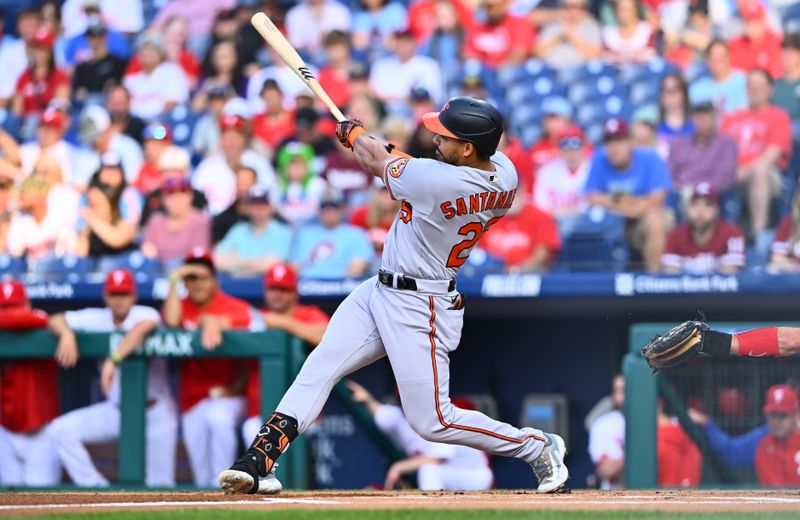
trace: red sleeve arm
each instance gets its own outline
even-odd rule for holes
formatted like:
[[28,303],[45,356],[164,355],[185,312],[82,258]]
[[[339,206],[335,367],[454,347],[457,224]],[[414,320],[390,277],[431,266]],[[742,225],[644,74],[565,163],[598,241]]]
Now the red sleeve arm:
[[48,315],[43,311],[36,309],[18,308],[20,309],[7,309],[0,312],[0,330],[21,332],[43,328],[47,327],[49,319]]

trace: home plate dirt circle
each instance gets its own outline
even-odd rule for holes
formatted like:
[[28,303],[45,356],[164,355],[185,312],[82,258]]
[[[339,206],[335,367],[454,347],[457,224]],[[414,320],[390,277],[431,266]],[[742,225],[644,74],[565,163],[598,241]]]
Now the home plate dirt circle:
[[217,492],[110,492],[10,493],[0,494],[0,516],[19,515],[63,514],[92,511],[163,510],[210,508],[271,510],[284,509],[465,509],[586,510],[652,510],[683,512],[729,512],[800,511],[800,490],[750,490],[720,491],[710,490],[608,491],[584,490],[554,495],[539,495],[529,489],[485,492],[422,492],[418,491],[396,492],[364,491],[351,492],[321,491],[287,492],[275,497],[253,496],[230,496]]

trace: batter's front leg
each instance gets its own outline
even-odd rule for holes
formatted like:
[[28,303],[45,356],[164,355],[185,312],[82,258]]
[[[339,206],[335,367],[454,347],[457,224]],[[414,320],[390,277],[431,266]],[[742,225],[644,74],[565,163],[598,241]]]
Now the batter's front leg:
[[227,493],[276,493],[282,489],[273,472],[275,462],[297,436],[307,430],[319,415],[334,386],[346,375],[385,356],[385,351],[370,309],[370,301],[378,279],[373,277],[359,285],[342,303],[332,317],[321,342],[308,357],[295,380],[282,398],[275,412],[261,428],[247,452],[235,462],[231,469],[222,472],[219,477],[220,486]]
[[398,385],[403,408],[409,423],[418,434],[428,441],[464,445],[496,455],[518,458],[531,464],[540,481],[539,491],[550,492],[561,488],[569,475],[562,461],[566,451],[562,438],[531,428],[517,428],[509,424],[495,420],[479,412],[457,408],[451,403],[449,395],[449,353],[457,347],[460,337],[464,310],[452,310],[450,297],[425,295],[382,288],[374,301],[373,312]]

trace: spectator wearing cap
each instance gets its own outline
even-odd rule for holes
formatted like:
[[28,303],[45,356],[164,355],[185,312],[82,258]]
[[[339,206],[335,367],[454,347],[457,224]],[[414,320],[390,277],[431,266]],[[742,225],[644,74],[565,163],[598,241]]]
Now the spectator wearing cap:
[[[319,344],[329,321],[329,316],[317,306],[299,304],[298,277],[294,268],[285,263],[278,263],[271,267],[265,274],[263,282],[265,307],[260,310],[267,328],[283,331],[290,335],[301,339],[314,349]],[[261,381],[258,360],[250,360],[248,364],[248,377],[246,389],[247,403],[246,419],[242,427],[242,434],[245,444],[250,443],[266,419],[262,414],[261,399]]]
[[526,17],[514,15],[510,12],[508,0],[483,0],[481,4],[486,16],[484,21],[476,21],[468,31],[464,44],[464,56],[468,59],[477,59],[487,67],[494,68],[518,64],[529,58],[534,51],[536,40],[536,29],[532,22]]
[[723,120],[721,130],[735,138],[738,148],[738,159],[737,182],[747,185],[747,199],[750,218],[750,231],[758,238],[759,234],[767,228],[771,196],[779,194],[782,186],[782,171],[788,166],[792,151],[791,123],[787,113],[782,109],[770,104],[773,88],[773,79],[764,70],[754,70],[748,74],[747,81],[748,108],[726,116]]
[[560,96],[551,96],[544,99],[542,103],[542,135],[531,148],[530,152],[534,179],[520,179],[520,182],[530,187],[534,185],[534,180],[540,166],[559,156],[559,135],[570,125],[572,114],[572,106],[566,99]]
[[667,138],[659,134],[658,129],[660,125],[659,108],[654,104],[647,104],[639,107],[633,112],[631,119],[631,135],[633,140],[634,146],[639,147],[652,149],[663,159],[667,159],[669,146]]
[[293,262],[303,277],[325,279],[358,278],[365,275],[370,267],[375,257],[374,249],[365,231],[354,226],[344,223],[346,203],[342,194],[330,189],[322,196],[319,224],[308,224],[299,231],[293,251]]
[[[243,394],[242,363],[235,360],[214,358],[210,359],[187,359],[179,362],[179,403],[184,444],[192,447],[188,452],[195,485],[203,487],[217,486],[217,475],[229,466],[238,451],[237,426],[243,418],[246,404]],[[247,302],[228,295],[219,288],[214,262],[210,254],[203,250],[195,250],[186,257],[184,264],[169,275],[169,290],[162,309],[162,315],[165,326],[199,331],[201,347],[208,350],[217,349],[223,342],[223,331],[228,330],[252,330],[263,329],[263,322]],[[186,290],[186,298],[179,296],[178,283],[182,280]]]
[[382,182],[376,182],[371,189],[367,203],[354,208],[350,215],[349,223],[366,231],[378,257],[382,254],[385,241],[389,231],[400,209],[400,202],[393,199]]
[[[137,290],[133,272],[117,268],[106,276],[103,293],[104,307],[80,309],[54,315],[50,319],[50,327],[60,337],[74,344],[76,331],[100,333],[124,332],[124,334],[102,366],[100,382],[105,399],[90,405],[70,411],[54,420],[47,429],[60,462],[74,484],[81,487],[107,487],[110,483],[97,469],[87,449],[87,445],[116,441],[120,435],[120,377],[117,367],[124,359],[133,354],[147,336],[159,326],[162,318],[155,309],[137,304]],[[178,425],[176,405],[170,388],[167,360],[163,358],[148,359],[147,390],[147,407],[145,419],[145,483],[149,486],[174,486]]]
[[444,87],[443,82],[442,72],[437,62],[429,57],[416,54],[416,43],[410,31],[402,30],[394,33],[393,38],[394,44],[391,54],[374,61],[370,69],[369,84],[375,94],[382,102],[390,104],[390,110],[392,104],[407,104],[412,88],[416,86],[425,87],[433,100],[442,100]]
[[72,86],[74,99],[81,102],[85,102],[91,99],[98,99],[105,95],[112,86],[120,84],[126,67],[126,59],[110,52],[108,28],[99,19],[92,19],[87,27],[85,35],[88,43],[89,55],[85,60],[80,60],[75,69]]
[[291,226],[297,228],[318,217],[321,197],[327,186],[326,182],[317,173],[314,164],[315,155],[312,147],[306,143],[291,142],[282,148],[277,157],[277,166],[278,170],[276,195],[274,199],[280,217]]
[[535,206],[552,216],[557,222],[561,236],[569,235],[577,218],[585,211],[587,204],[583,190],[588,176],[591,156],[591,151],[581,128],[571,124],[559,134],[558,147],[559,155],[542,166],[537,173],[533,196]]
[[605,58],[615,64],[642,63],[652,59],[655,55],[653,27],[645,20],[644,7],[636,0],[617,0],[614,4],[614,23],[606,26],[602,29],[602,38],[605,49]]
[[730,39],[728,44],[730,52],[731,65],[737,69],[747,72],[757,69],[762,69],[767,71],[774,80],[784,75],[784,66],[781,48],[781,36],[773,32],[768,26],[766,10],[759,0],[742,0],[739,4],[740,15],[743,21],[743,35]]
[[723,114],[731,113],[747,107],[746,78],[742,72],[733,69],[729,50],[726,42],[721,40],[712,40],[705,52],[706,65],[709,73],[697,79],[690,85],[689,96],[692,100],[698,99],[711,100],[718,110]]
[[707,183],[717,194],[723,194],[733,187],[736,179],[736,174],[738,151],[735,140],[729,135],[718,131],[716,108],[710,100],[700,100],[692,104],[692,120],[695,131],[693,135],[678,136],[671,142],[668,158],[669,167],[675,188],[682,192],[701,183]]
[[661,262],[664,271],[673,273],[682,272],[693,274],[736,273],[745,266],[746,258],[744,233],[736,224],[720,219],[720,207],[718,195],[708,183],[702,183],[695,186],[686,207],[686,221],[672,229],[668,236],[667,243]]
[[95,173],[102,165],[102,157],[109,152],[117,157],[128,183],[132,182],[140,170],[143,159],[142,151],[138,143],[132,138],[122,133],[112,122],[109,112],[100,105],[89,105],[82,111],[79,122],[79,139],[91,148],[81,150],[74,169],[74,185],[81,187],[86,186],[91,175]]
[[[153,215],[164,211],[165,207],[163,186],[168,180],[178,179],[190,181],[191,165],[189,154],[184,148],[172,145],[168,145],[158,159],[159,183],[158,187],[150,192],[144,199],[141,221],[141,225],[145,226]],[[208,203],[203,193],[190,187],[192,209],[205,213]]]
[[248,218],[246,207],[246,197],[251,188],[256,186],[258,180],[255,170],[249,167],[243,166],[236,169],[235,177],[236,187],[236,194],[234,202],[222,212],[212,218],[212,243],[215,244],[219,243],[233,226],[241,222],[247,222]]
[[536,54],[549,65],[556,68],[566,68],[575,67],[599,57],[603,48],[601,29],[598,23],[588,10],[588,0],[560,0],[559,4],[563,11],[563,17],[544,26],[537,42]]
[[589,204],[599,206],[614,214],[626,219],[630,244],[642,255],[645,269],[651,272],[659,271],[669,225],[665,207],[666,194],[672,186],[666,163],[654,151],[634,148],[628,125],[623,119],[611,118],[604,123],[603,129],[604,147],[595,153],[584,189]]
[[292,239],[292,232],[290,228],[275,219],[270,193],[262,186],[253,186],[248,192],[244,200],[248,221],[235,224],[216,247],[214,251],[215,262],[220,270],[239,275],[252,275],[259,274],[278,262],[286,261],[289,256]]
[[67,142],[64,138],[67,127],[67,115],[59,109],[53,108],[48,108],[42,114],[36,130],[36,140],[20,146],[19,153],[23,174],[28,174],[33,171],[36,164],[41,158],[46,157],[56,161],[60,165],[63,182],[73,184],[73,170],[74,164],[78,159],[79,153],[74,146]]
[[403,4],[395,1],[385,0],[360,0],[358,8],[353,16],[353,25],[352,29],[354,50],[360,55],[365,57],[367,62],[371,62],[387,53],[392,46],[392,35],[398,31],[406,30],[407,24],[407,11]]
[[265,149],[268,155],[274,156],[280,144],[295,133],[295,113],[285,108],[283,101],[284,96],[275,80],[267,79],[264,83],[261,93],[261,98],[264,103],[264,111],[254,116],[252,120],[253,132],[253,139]]
[[195,188],[204,193],[208,201],[210,213],[215,216],[230,206],[236,198],[236,180],[235,171],[242,166],[249,166],[258,173],[258,183],[269,190],[275,187],[275,174],[272,166],[265,158],[248,147],[249,137],[249,122],[243,117],[239,115],[223,115],[219,121],[221,135],[220,146],[221,152],[205,158],[197,167],[192,177],[192,181]]
[[287,38],[298,51],[308,53],[312,55],[320,51],[322,47],[322,41],[325,34],[333,30],[350,31],[352,27],[351,11],[343,4],[335,0],[304,0],[288,10],[285,21],[286,33]]
[[511,207],[503,218],[484,233],[481,239],[481,248],[490,254],[504,261],[508,273],[533,272],[547,272],[562,246],[557,226],[552,216],[531,204],[529,195],[523,187],[518,190]]
[[[53,46],[55,42],[55,35],[43,25],[35,33],[29,44],[29,63],[28,67],[18,80],[12,106],[14,113],[29,122],[35,122],[53,100],[61,100],[68,103],[70,99],[71,89],[71,82],[69,76],[62,70],[56,67],[53,55]],[[34,132],[28,132],[25,137],[32,136]]]
[[147,32],[141,34],[137,40],[136,55],[141,66],[141,70],[126,74],[123,79],[123,83],[130,93],[131,97],[130,111],[133,115],[146,119],[155,118],[180,104],[187,102],[189,98],[189,82],[183,70],[176,64],[166,60],[166,51],[164,39],[159,33]]
[[800,32],[795,32],[784,36],[782,47],[783,51],[783,59],[785,66],[785,74],[780,78],[776,80],[772,99],[772,103],[778,107],[786,110],[790,117],[794,121],[800,119]]
[[199,211],[192,206],[193,191],[189,179],[185,177],[171,177],[164,180],[161,190],[164,211],[155,213],[144,228],[141,250],[145,256],[158,259],[169,268],[173,267],[195,248],[209,249],[211,245],[211,221],[208,215]]
[[[115,34],[119,34],[122,39],[125,34],[131,35],[140,32],[145,26],[141,0],[118,2],[114,0],[66,0],[61,7],[61,19],[64,30],[65,36],[70,37],[81,35],[94,19],[102,19]],[[129,53],[119,55],[123,58],[127,58]]]
[[345,108],[349,102],[351,92],[350,75],[354,63],[351,55],[353,46],[350,34],[339,30],[335,30],[326,34],[323,40],[323,45],[325,57],[325,65],[321,67],[318,78],[321,86],[329,95],[336,106]]
[[[77,358],[76,342],[59,341],[54,360],[48,359],[8,360],[3,362],[3,376],[0,380],[0,458],[0,484],[6,486],[46,486],[55,485],[60,481],[61,471],[50,437],[46,433],[45,428],[60,412],[57,363],[65,367],[72,366]],[[47,313],[32,308],[22,283],[15,280],[0,281],[0,330],[18,332],[46,328],[49,320]]]
[[27,258],[30,264],[31,270],[36,270],[36,266],[39,261],[70,253],[76,246],[76,237],[75,230],[77,213],[75,205],[64,204],[60,206],[48,204],[48,198],[54,185],[45,174],[36,172],[27,177],[21,185],[17,211],[10,219],[6,241],[8,253],[14,256]]
[[[296,99],[301,93],[313,94],[308,87],[297,75],[291,67],[287,66],[283,60],[272,48],[268,46],[268,53],[270,57],[270,65],[254,73],[248,81],[246,94],[246,99],[250,107],[250,112],[254,114],[263,112],[265,108],[260,94],[265,81],[269,79],[275,80],[284,96],[284,105],[287,110],[295,110],[296,106]],[[313,65],[307,64],[309,69],[316,78],[318,71]]]
[[800,485],[800,475],[798,475],[796,455],[800,450],[800,432],[798,428],[798,416],[800,412],[798,396],[795,389],[787,385],[776,385],[768,389],[763,408],[763,412],[766,418],[769,431],[758,444],[755,455],[755,468],[761,485],[765,486],[788,487],[795,487]]
[[[162,171],[160,164],[160,159],[164,152],[172,146],[173,138],[171,129],[166,123],[156,122],[152,122],[145,127],[142,134],[143,144],[143,156],[144,160],[133,184],[142,195],[146,196],[161,185],[163,180]],[[189,165],[182,165],[180,169],[186,169]]]

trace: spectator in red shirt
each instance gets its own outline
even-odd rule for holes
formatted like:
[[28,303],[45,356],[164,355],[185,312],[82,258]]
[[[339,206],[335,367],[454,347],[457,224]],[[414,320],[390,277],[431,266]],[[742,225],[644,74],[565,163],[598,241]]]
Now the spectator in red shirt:
[[380,255],[390,228],[394,221],[400,208],[400,202],[392,199],[385,185],[381,184],[372,188],[368,202],[354,209],[350,216],[350,224],[366,230],[376,252]]
[[264,111],[254,116],[252,120],[253,139],[266,148],[270,155],[274,154],[281,143],[295,133],[295,112],[286,109],[284,105],[284,95],[275,79],[266,79],[264,83],[260,94],[265,106]]
[[[45,359],[32,360],[4,361],[0,381],[0,472],[0,484],[7,486],[48,486],[57,484],[61,476],[61,469],[51,442],[43,428],[59,415],[58,380],[56,361]],[[0,330],[21,332],[48,327],[48,316],[43,311],[32,309],[27,297],[24,285],[17,281],[11,280],[0,283]],[[59,341],[55,359],[64,367],[73,366],[78,356],[74,335]]]
[[532,54],[535,44],[536,28],[528,18],[513,15],[509,12],[508,0],[483,0],[482,4],[486,15],[486,21],[482,23],[477,23],[469,32],[466,38],[464,53],[467,58],[479,59],[485,65],[492,68],[518,64],[526,60]]
[[748,199],[751,231],[756,235],[767,227],[770,199],[772,194],[780,190],[781,171],[787,166],[792,152],[791,123],[787,113],[783,110],[770,104],[773,88],[773,79],[763,70],[757,69],[750,72],[747,79],[748,108],[726,116],[722,124],[722,131],[732,135],[737,142],[739,153],[737,180],[748,184]]
[[660,487],[684,487],[699,486],[702,473],[702,455],[700,451],[675,418],[667,416],[663,410],[663,405],[659,399],[657,421],[657,463],[658,469],[657,482]]
[[37,116],[43,112],[54,99],[69,103],[71,92],[71,82],[69,76],[60,69],[56,68],[53,53],[53,46],[55,42],[55,35],[42,25],[35,33],[29,44],[29,66],[18,80],[13,105],[13,111],[24,118]]
[[666,248],[661,260],[664,272],[685,272],[695,274],[707,274],[716,272],[731,273],[737,272],[746,265],[744,232],[735,224],[720,219],[720,208],[717,194],[708,183],[702,183],[695,186],[686,210],[687,221],[675,227],[668,236]]
[[418,43],[426,41],[435,31],[437,27],[437,14],[438,4],[443,3],[451,4],[457,14],[459,25],[463,28],[465,32],[469,31],[475,23],[474,17],[469,5],[461,0],[416,0],[409,6],[408,17],[408,28],[413,34]]
[[352,48],[352,42],[349,33],[335,30],[327,34],[323,40],[324,51],[328,62],[320,70],[318,78],[321,86],[329,95],[334,103],[340,108],[348,105],[351,93],[350,84],[350,72],[353,66],[353,62],[351,58]]
[[542,112],[544,116],[542,123],[542,136],[532,147],[530,152],[531,156],[533,176],[532,183],[527,186],[530,191],[535,183],[535,178],[540,167],[546,163],[559,157],[559,135],[570,125],[572,113],[572,106],[565,98],[558,96],[552,96],[544,99],[542,106]]
[[162,173],[158,165],[161,157],[165,150],[171,146],[173,141],[172,132],[170,128],[167,124],[159,122],[153,122],[146,126],[142,134],[143,143],[144,161],[133,184],[136,189],[143,195],[146,196],[159,187],[163,181]]
[[800,190],[796,190],[793,199],[790,212],[784,216],[777,227],[771,249],[770,270],[777,272],[800,272]]
[[787,385],[775,385],[768,390],[763,408],[763,412],[767,419],[769,433],[761,440],[756,449],[755,462],[755,467],[761,486],[794,487],[800,486],[800,472],[798,466],[797,454],[800,450],[800,430],[798,430],[798,415],[800,411],[798,396],[795,390]]
[[781,47],[781,36],[772,32],[768,26],[766,10],[759,0],[746,0],[740,3],[740,13],[744,23],[744,34],[729,41],[730,59],[733,67],[747,72],[757,69],[765,69],[773,79],[782,78],[784,71],[784,65]]
[[[242,364],[234,359],[186,359],[179,363],[179,389],[184,443],[193,448],[188,451],[195,485],[212,488],[216,483],[216,476],[235,458],[238,447],[236,428],[243,417],[246,403],[243,394]],[[259,321],[247,303],[222,292],[218,285],[214,263],[209,253],[204,250],[195,250],[184,260],[184,265],[169,275],[169,289],[162,311],[165,326],[200,331],[200,344],[206,349],[213,350],[222,345],[224,329],[253,329]],[[187,295],[183,300],[179,295],[178,283],[181,279],[185,284]]]
[[503,260],[509,273],[530,272],[546,272],[557,255],[561,245],[556,223],[550,215],[528,203],[529,195],[520,189],[516,194],[511,207],[504,217],[483,234],[480,244],[485,251]]
[[[263,283],[265,308],[261,312],[267,328],[283,331],[304,341],[313,348],[320,343],[330,318],[321,309],[315,306],[299,304],[298,279],[296,271],[289,264],[279,263],[270,268],[265,274]],[[245,445],[250,443],[269,415],[262,415],[260,378],[257,360],[248,363],[248,377],[246,390],[247,402],[247,420],[243,423],[242,432]]]

